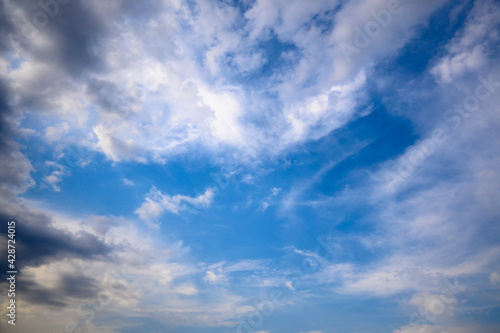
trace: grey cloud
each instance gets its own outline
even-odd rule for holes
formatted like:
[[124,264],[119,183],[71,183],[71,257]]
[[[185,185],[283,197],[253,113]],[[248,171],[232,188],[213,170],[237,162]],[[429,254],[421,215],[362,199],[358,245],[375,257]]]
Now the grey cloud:
[[[28,207],[22,198],[17,197],[13,191],[2,191],[0,198],[0,221],[16,220],[16,253],[18,257],[17,264],[20,270],[18,277],[23,282],[18,284],[20,293],[29,303],[59,307],[63,307],[69,304],[71,299],[86,299],[95,296],[99,290],[98,282],[94,279],[83,275],[63,273],[58,276],[57,289],[45,288],[32,278],[24,273],[27,268],[31,268],[65,259],[79,258],[85,260],[98,260],[106,258],[110,253],[112,249],[96,236],[84,231],[73,234],[54,228],[51,224],[51,217],[43,212],[33,210]],[[6,251],[0,257],[0,263],[2,286],[6,278],[7,264]],[[0,237],[4,239],[6,231],[2,230]]]
[[45,38],[49,41],[41,46],[37,46],[29,41],[23,44],[34,58],[41,62],[53,64],[55,68],[63,68],[69,73],[75,76],[79,75],[88,70],[97,70],[102,64],[100,58],[95,49],[100,37],[105,33],[105,26],[89,6],[88,2],[80,1],[70,1],[66,4],[59,4],[56,12],[55,7],[51,7],[52,12],[43,16],[48,18],[45,25],[38,27],[33,23],[35,13],[45,13],[37,0],[12,1],[4,0],[12,7],[21,10],[28,22],[11,22],[11,26],[17,27],[13,32],[23,36],[22,29],[30,29],[35,31],[29,39]]
[[11,191],[2,191],[0,199],[0,221],[16,221],[16,231],[17,251],[22,261],[22,267],[35,267],[54,260],[59,260],[63,258],[95,258],[107,256],[112,249],[96,236],[85,231],[81,231],[76,234],[71,234],[65,231],[54,228],[51,224],[51,217],[40,211],[30,209],[22,198],[16,197],[16,194]]
[[[76,78],[84,77],[88,73],[106,71],[105,61],[102,60],[102,54],[107,38],[111,37],[118,33],[111,22],[122,21],[128,22],[132,16],[136,22],[142,17],[150,18],[161,13],[161,9],[164,5],[157,1],[134,1],[114,0],[103,3],[99,1],[81,1],[73,0],[65,4],[58,4],[57,11],[52,5],[46,24],[38,28],[34,23],[34,15],[39,12],[45,13],[37,0],[1,0],[0,5],[2,9],[2,20],[0,20],[0,32],[3,37],[3,47],[11,47],[9,40],[4,37],[10,32],[20,37],[21,44],[30,55],[40,62],[52,65],[56,71],[62,69],[67,73]],[[5,8],[11,8],[21,10],[25,20],[13,20]],[[37,46],[32,42],[38,38],[44,38],[49,41],[42,46]]]
[[18,283],[18,290],[30,303],[47,305],[57,307],[63,307],[67,305],[61,298],[54,290],[50,289],[44,288],[35,282],[29,280],[23,279],[22,283]]
[[18,283],[18,289],[23,298],[33,304],[44,305],[56,307],[66,307],[69,303],[70,299],[77,299],[81,300],[90,299],[96,296],[99,291],[98,281],[92,278],[87,277],[83,275],[65,274],[61,274],[56,288],[48,288],[44,287],[35,281],[25,277],[21,277],[21,283]]
[[133,102],[132,97],[125,91],[124,91],[114,83],[105,80],[95,79],[90,79],[87,84],[87,93],[96,105],[101,107],[102,111],[119,114],[126,115],[130,110],[128,102]]
[[111,227],[116,226],[119,224],[116,220],[107,217],[97,216],[92,216],[87,220],[85,221],[85,225],[88,225],[92,227],[98,234],[103,235],[107,233]]
[[8,89],[1,80],[0,82],[0,183],[2,188],[5,186],[13,186],[21,191],[22,191],[32,182],[29,174],[32,169],[31,163],[29,161],[23,154],[18,151],[19,145],[12,140],[17,133],[12,124],[13,113],[8,104]]
[[97,295],[99,289],[98,286],[98,282],[96,279],[88,277],[81,275],[74,275],[66,274],[61,277],[60,284],[58,288],[62,294],[67,296],[82,299],[91,298]]
[[5,52],[11,49],[10,41],[9,41],[8,37],[9,33],[14,32],[15,30],[15,26],[11,23],[9,15],[7,15],[6,11],[6,7],[4,2],[0,1],[0,52]]
[[76,236],[54,228],[49,225],[50,221],[48,217],[41,214],[4,214],[0,214],[2,221],[13,220],[17,222],[17,251],[22,261],[22,266],[37,266],[57,259],[61,259],[67,257],[90,258],[98,256],[103,256],[109,253],[111,249],[95,236],[81,230]]

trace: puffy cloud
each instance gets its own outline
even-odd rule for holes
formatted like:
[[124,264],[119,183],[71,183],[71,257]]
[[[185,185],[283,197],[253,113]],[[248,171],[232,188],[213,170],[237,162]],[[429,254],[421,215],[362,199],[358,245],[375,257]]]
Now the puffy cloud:
[[184,210],[190,209],[189,203],[192,207],[198,208],[209,207],[213,201],[214,193],[214,189],[209,188],[203,193],[195,197],[191,197],[183,195],[173,195],[175,196],[166,195],[161,192],[154,187],[153,187],[147,195],[145,201],[135,212],[142,219],[149,222],[156,219],[165,211],[169,211],[175,214],[179,214]]
[[220,283],[226,283],[227,281],[227,277],[223,275],[221,267],[216,270],[207,270],[203,279],[209,283],[215,284]]
[[60,192],[61,190],[60,186],[58,185],[61,181],[62,183],[62,178],[63,176],[68,174],[66,168],[62,165],[58,163],[51,161],[47,161],[46,160],[45,165],[52,169],[55,169],[48,175],[44,177],[43,176],[43,181],[46,185],[47,184],[53,188],[55,192]]
[[491,274],[489,278],[490,282],[494,285],[496,285],[500,284],[500,275],[498,273],[494,272],[492,273]]

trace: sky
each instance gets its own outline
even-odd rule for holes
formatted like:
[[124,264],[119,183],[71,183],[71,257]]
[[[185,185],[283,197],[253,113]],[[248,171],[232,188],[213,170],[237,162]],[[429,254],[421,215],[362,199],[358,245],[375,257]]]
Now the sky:
[[[1,332],[108,333],[495,333],[500,331],[500,112],[500,1],[488,0],[105,0],[0,0],[0,246]],[[9,323],[7,247],[9,221],[16,222],[16,326]]]

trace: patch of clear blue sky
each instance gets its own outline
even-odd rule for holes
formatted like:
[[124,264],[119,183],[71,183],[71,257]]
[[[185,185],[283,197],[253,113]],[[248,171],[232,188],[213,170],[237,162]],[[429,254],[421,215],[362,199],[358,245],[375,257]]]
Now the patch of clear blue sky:
[[18,58],[13,55],[12,52],[8,52],[7,54],[6,52],[6,57],[9,62],[10,67],[9,69],[11,70],[15,70],[19,68],[20,68],[21,64],[25,62],[27,60],[23,58]]

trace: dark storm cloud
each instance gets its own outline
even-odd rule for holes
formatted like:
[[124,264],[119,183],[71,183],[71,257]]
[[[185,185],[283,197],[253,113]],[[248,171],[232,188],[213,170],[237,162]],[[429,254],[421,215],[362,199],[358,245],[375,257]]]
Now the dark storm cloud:
[[[94,259],[107,258],[112,249],[95,236],[84,231],[73,234],[54,228],[51,224],[51,217],[43,213],[29,209],[24,203],[23,199],[17,198],[14,192],[3,189],[0,199],[0,221],[16,221],[16,264],[20,274],[22,294],[29,301],[33,303],[61,307],[66,305],[65,299],[70,298],[82,299],[94,296],[98,291],[96,280],[80,275],[74,275],[62,274],[59,278],[57,290],[45,289],[22,272],[27,267],[37,267],[41,265],[67,258]],[[1,286],[6,279],[7,265],[6,250],[0,256]],[[2,228],[0,235],[1,239],[0,244],[6,243],[6,228]]]
[[18,151],[19,145],[13,141],[13,138],[17,133],[12,124],[13,112],[8,104],[9,94],[8,89],[4,83],[0,79],[0,188],[8,186],[24,190],[29,183],[29,173],[32,169],[31,163],[29,161],[25,156]]
[[59,259],[65,257],[76,257],[87,258],[107,254],[110,249],[101,241],[95,236],[83,231],[75,235],[64,233],[59,230],[44,226],[38,226],[32,225],[26,226],[20,223],[18,229],[18,234],[17,238],[19,243],[18,250],[23,259],[24,264],[31,266],[36,266],[48,260]]
[[[106,255],[112,250],[95,235],[83,231],[73,234],[55,228],[51,225],[52,219],[49,215],[28,207],[24,199],[17,197],[18,193],[24,190],[23,184],[30,173],[23,169],[23,165],[16,165],[15,161],[9,161],[3,158],[0,161],[2,168],[1,176],[9,177],[6,181],[10,179],[10,183],[3,183],[0,192],[0,221],[16,221],[16,240],[17,252],[22,260],[17,261],[21,267],[38,266],[51,261],[66,258],[92,258]],[[3,148],[0,152],[2,156],[15,153],[15,151]],[[0,233],[5,238],[7,228],[1,228]],[[1,266],[6,262],[6,258],[2,258]],[[17,178],[17,183],[11,180]],[[2,268],[2,274],[7,270]]]
[[50,217],[43,214],[29,211],[26,207],[18,207],[13,212],[11,207],[6,207],[3,202],[0,208],[0,217],[1,221],[16,221],[16,233],[17,251],[21,259],[19,264],[26,266],[35,267],[54,260],[59,260],[67,257],[90,258],[100,256],[104,256],[109,253],[111,249],[94,235],[83,231],[76,234],[72,234],[55,228],[50,225],[51,221]]

